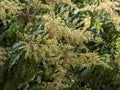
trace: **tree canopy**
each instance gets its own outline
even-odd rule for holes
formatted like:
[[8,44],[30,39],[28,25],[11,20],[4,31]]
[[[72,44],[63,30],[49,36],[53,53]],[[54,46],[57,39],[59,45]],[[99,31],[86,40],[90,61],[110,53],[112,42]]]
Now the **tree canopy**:
[[118,90],[120,87],[120,0],[0,0],[0,90]]

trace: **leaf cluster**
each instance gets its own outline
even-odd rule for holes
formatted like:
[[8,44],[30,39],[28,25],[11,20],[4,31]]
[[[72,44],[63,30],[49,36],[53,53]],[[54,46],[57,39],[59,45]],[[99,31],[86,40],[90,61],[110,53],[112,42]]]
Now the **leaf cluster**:
[[120,24],[119,5],[120,5],[118,1],[104,0],[83,0],[79,1],[77,0],[2,0],[0,3],[1,12],[0,10],[0,73],[0,89],[3,90],[62,90],[79,90],[77,89],[86,90],[88,89],[93,90],[108,90],[113,89],[117,90],[120,86],[120,67],[119,62],[120,58],[119,54],[120,44],[119,37],[120,39]]

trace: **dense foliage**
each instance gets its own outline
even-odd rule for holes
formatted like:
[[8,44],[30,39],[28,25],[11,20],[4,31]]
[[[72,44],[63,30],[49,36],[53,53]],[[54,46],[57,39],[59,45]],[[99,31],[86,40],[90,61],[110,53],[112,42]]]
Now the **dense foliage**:
[[120,4],[119,0],[0,0],[0,90],[116,90],[120,88]]

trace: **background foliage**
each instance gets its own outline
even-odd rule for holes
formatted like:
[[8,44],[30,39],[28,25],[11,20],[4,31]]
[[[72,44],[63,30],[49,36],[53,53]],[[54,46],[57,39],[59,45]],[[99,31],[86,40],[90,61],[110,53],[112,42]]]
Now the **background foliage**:
[[118,90],[120,87],[120,4],[119,0],[1,0],[0,3],[0,90]]

